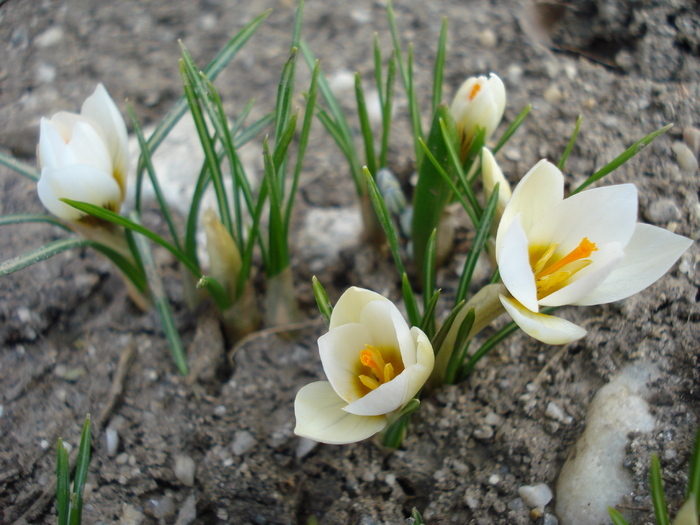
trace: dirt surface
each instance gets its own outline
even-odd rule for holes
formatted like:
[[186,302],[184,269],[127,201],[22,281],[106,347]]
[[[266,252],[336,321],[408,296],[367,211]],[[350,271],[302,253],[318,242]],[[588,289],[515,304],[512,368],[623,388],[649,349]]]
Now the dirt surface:
[[[465,383],[441,389],[425,399],[402,449],[391,454],[370,441],[348,446],[319,446],[305,454],[293,432],[293,399],[300,386],[323,376],[315,341],[325,328],[313,321],[292,340],[263,332],[239,349],[231,368],[219,328],[210,313],[187,311],[178,267],[166,253],[156,253],[197,380],[178,377],[154,312],[143,314],[129,301],[121,281],[107,261],[91,251],[69,252],[0,280],[0,521],[4,523],[55,523],[52,489],[55,441],[60,436],[75,447],[86,412],[98,422],[86,494],[84,523],[195,523],[306,524],[313,517],[323,524],[402,522],[416,506],[430,523],[525,524],[534,522],[516,490],[525,484],[546,483],[554,489],[559,469],[585,424],[586,407],[596,390],[629,362],[650,361],[661,371],[647,398],[658,424],[654,433],[631,435],[625,462],[637,486],[624,508],[632,523],[653,523],[647,480],[650,453],[659,452],[671,510],[681,504],[692,438],[699,415],[700,255],[694,245],[662,280],[633,298],[607,306],[562,310],[562,315],[588,328],[588,337],[564,348],[545,346],[519,333],[497,348]],[[534,106],[530,117],[497,158],[513,183],[543,156],[558,160],[579,114],[584,116],[581,133],[566,167],[570,182],[579,181],[643,136],[671,121],[676,126],[605,182],[634,182],[640,191],[640,219],[697,239],[700,228],[697,173],[682,172],[671,149],[687,126],[700,126],[700,18],[695,0],[588,1],[533,9],[514,1],[396,1],[396,13],[403,40],[415,43],[417,87],[427,123],[432,64],[442,15],[450,24],[444,100],[450,99],[465,76],[495,71],[504,79],[508,93],[506,124],[530,101]],[[104,83],[125,114],[127,98],[146,125],[161,119],[180,94],[177,39],[182,39],[203,66],[236,31],[269,6],[275,11],[216,83],[233,118],[252,96],[258,101],[252,118],[270,111],[289,44],[295,7],[290,0],[169,2],[124,0],[120,2],[11,0],[0,3],[0,147],[33,163],[39,117],[61,109],[76,110],[98,81]],[[303,34],[331,80],[356,69],[369,86],[372,79],[371,37],[376,30],[388,56],[390,41],[382,1],[308,3]],[[301,306],[309,320],[317,318],[310,289],[310,275],[316,272],[334,301],[349,284],[368,287],[398,299],[398,281],[387,254],[356,245],[312,271],[303,245],[297,245],[292,259]],[[354,205],[353,185],[341,156],[317,124],[301,185],[297,226],[311,209]],[[0,167],[0,214],[42,211],[33,182]],[[66,234],[43,224],[0,228],[2,261]],[[390,165],[403,180],[411,178],[412,145],[403,125],[394,136]],[[183,455],[195,461],[196,475],[190,486],[173,472]],[[455,261],[438,275],[447,296],[455,292]],[[106,427],[116,429],[120,443],[114,457],[107,455]],[[552,402],[567,416],[560,421],[544,414]],[[405,96],[398,94],[396,117],[405,122]],[[468,239],[467,220],[459,216],[458,240]],[[308,86],[308,70],[299,66],[299,90]],[[352,110],[352,88],[338,94]],[[468,245],[459,242],[454,260],[461,261]],[[145,221],[158,229],[158,216],[148,213]],[[553,524],[551,503],[541,521]],[[559,19],[549,32],[541,27]]]

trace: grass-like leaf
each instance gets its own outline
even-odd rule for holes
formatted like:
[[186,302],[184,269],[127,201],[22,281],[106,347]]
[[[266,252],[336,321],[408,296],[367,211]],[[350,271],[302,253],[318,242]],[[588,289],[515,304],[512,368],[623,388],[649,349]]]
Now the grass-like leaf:
[[596,182],[616,169],[624,164],[643,149],[660,135],[669,130],[674,124],[669,124],[653,132],[636,142],[612,161],[588,177],[581,185],[571,192],[572,195],[581,191],[590,185]]
[[383,446],[391,448],[398,449],[402,444],[406,429],[412,415],[420,406],[420,402],[417,398],[413,398],[408,403],[401,411],[397,419],[384,430],[381,438],[381,442]]
[[33,181],[38,182],[40,178],[40,174],[37,169],[17,159],[0,151],[0,164],[1,164],[26,177]]
[[423,332],[431,339],[435,336],[435,311],[442,291],[438,288],[433,294],[430,301],[425,305],[423,316],[420,327]]
[[425,523],[420,512],[415,508],[413,508],[411,513],[411,517],[414,521],[413,520],[413,525],[425,525]]
[[88,471],[91,453],[91,415],[87,413],[81,434],[78,452],[73,488],[72,502],[70,512],[69,525],[80,525],[82,519],[83,493]]
[[[428,150],[437,163],[430,161],[423,162],[420,166],[418,180],[414,193],[412,227],[411,237],[413,242],[414,258],[419,274],[422,278],[422,268],[425,258],[425,253],[428,241],[433,231],[438,228],[443,215],[443,211],[453,192],[443,178],[437,166],[448,166],[449,150],[443,135],[440,122],[444,121],[448,129],[450,140],[457,142],[457,130],[450,110],[442,104],[435,113],[430,133],[426,144]],[[421,138],[418,138],[418,145],[422,152]],[[451,179],[453,174],[447,173]]]
[[695,497],[697,514],[700,514],[700,425],[697,430],[691,458],[688,476],[688,482],[686,496],[688,500],[691,496]]
[[608,513],[613,525],[629,525],[623,516],[617,510],[612,507],[608,506],[607,509]]
[[[204,70],[204,74],[213,81],[223,69],[235,56],[242,47],[253,35],[272,10],[268,9],[244,27],[224,46]],[[187,109],[188,105],[186,97],[182,96],[158,125],[148,140],[148,145],[151,155],[155,152],[167,135],[177,123]],[[137,170],[137,175],[135,207],[138,212],[141,208],[141,183],[145,166],[144,161],[140,157]]]
[[[168,298],[166,293],[146,237],[139,235],[135,235],[134,240],[138,251],[142,261],[155,306],[159,314],[164,332],[168,341],[173,359],[181,375],[187,375],[188,369],[184,349],[177,330]],[[132,211],[131,218],[135,224],[138,218],[136,213]]]
[[286,234],[283,217],[282,196],[279,191],[280,187],[278,180],[279,176],[270,153],[268,143],[266,138],[263,145],[263,154],[265,174],[263,183],[267,189],[269,200],[269,216],[268,255],[265,268],[268,280],[277,275],[289,266],[289,257]]
[[445,384],[454,384],[457,374],[463,363],[467,353],[469,343],[468,338],[475,321],[475,311],[472,307],[468,312],[459,328],[452,353],[449,359],[445,374]]
[[443,17],[434,68],[433,77],[432,114],[434,114],[442,100],[442,88],[444,76],[444,67],[446,56],[447,34],[448,26],[447,17]]
[[403,276],[406,272],[401,257],[398,241],[398,237],[396,229],[391,219],[389,212],[378,188],[369,170],[365,166],[364,171],[365,179],[369,193],[375,212],[386,235],[399,275]]
[[582,120],[582,116],[580,114],[576,122],[574,130],[565,150],[557,166],[560,171],[563,170],[567,159],[569,155],[572,150],[579,132]]
[[455,301],[458,302],[466,298],[473,274],[475,268],[479,257],[489,237],[490,228],[494,217],[498,202],[500,182],[494,188],[482,215],[470,250],[464,264],[457,292]]
[[434,352],[437,356],[457,316],[467,302],[463,301],[456,305],[445,320],[435,336],[431,340]]
[[435,279],[436,273],[435,269],[436,259],[436,249],[437,229],[434,229],[428,240],[425,252],[425,258],[423,266],[423,287],[424,309],[425,311],[435,292]]
[[421,317],[418,309],[418,305],[407,274],[405,272],[402,276],[402,293],[405,303],[410,326],[419,326],[421,323]]
[[[391,128],[392,112],[395,88],[396,68],[396,62],[394,58],[393,52],[388,61],[387,81],[382,101],[382,131],[379,162],[379,167],[386,167],[387,161],[389,145],[389,139]],[[378,84],[378,90],[381,94],[382,86]]]
[[0,226],[4,225],[25,223],[40,222],[48,223],[59,227],[67,231],[71,231],[69,227],[61,220],[51,215],[41,214],[18,214],[12,215],[0,216]]
[[364,90],[362,84],[360,74],[355,72],[355,92],[357,104],[359,121],[360,121],[360,128],[363,139],[365,150],[365,164],[374,177],[377,173],[377,162],[374,149],[374,137],[372,132],[366,105]]
[[58,525],[68,525],[70,501],[70,474],[68,453],[63,444],[63,440],[59,437],[57,441],[56,464],[56,469],[57,481],[56,485],[57,497],[57,511],[58,517],[57,521]]
[[497,144],[492,151],[494,155],[502,148],[517,130],[525,119],[529,113],[532,108],[532,104],[528,104],[520,113],[516,118],[509,126],[503,134],[499,140]]
[[659,459],[657,454],[652,454],[650,468],[650,487],[656,519],[657,525],[670,525],[667,507],[666,504]]
[[312,276],[312,286],[314,295],[320,312],[327,326],[329,325],[333,309],[327,294],[324,288],[316,276]]

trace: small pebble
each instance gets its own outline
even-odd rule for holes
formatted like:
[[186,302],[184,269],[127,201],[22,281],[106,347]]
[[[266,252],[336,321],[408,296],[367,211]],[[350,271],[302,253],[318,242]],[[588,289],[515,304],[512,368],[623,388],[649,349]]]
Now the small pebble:
[[645,215],[650,222],[657,224],[665,224],[674,221],[678,221],[682,219],[682,214],[680,210],[673,200],[666,198],[662,198],[652,202],[646,210]]
[[690,147],[683,142],[675,142],[672,146],[673,151],[676,156],[676,160],[683,171],[689,174],[695,173],[698,169],[698,160]]
[[189,455],[177,455],[175,459],[174,472],[177,479],[185,486],[193,486],[195,477],[195,462]]
[[554,402],[549,402],[546,409],[545,414],[548,417],[560,421],[562,421],[566,415],[562,408]]
[[123,452],[116,456],[115,461],[118,464],[125,464],[127,463],[129,459],[129,455],[125,452]]
[[559,104],[563,100],[564,96],[560,89],[556,86],[552,85],[545,90],[543,94],[544,99],[551,104]]
[[553,496],[551,489],[544,482],[539,484],[530,486],[523,486],[518,489],[518,493],[527,506],[533,509],[543,509],[552,500]]
[[694,127],[686,127],[683,131],[683,140],[690,149],[696,158],[700,157],[700,130]]
[[501,425],[503,422],[503,417],[493,412],[489,412],[484,419],[484,421],[487,425],[494,426],[496,427]]
[[22,323],[27,323],[31,321],[31,313],[29,309],[25,307],[21,307],[16,311],[17,316]]
[[542,525],[558,525],[559,523],[557,518],[553,514],[545,513]]
[[474,430],[472,435],[475,439],[480,440],[488,440],[492,438],[494,434],[493,428],[488,425],[482,425],[482,426]]
[[166,495],[159,499],[153,499],[149,500],[149,511],[152,516],[160,520],[164,520],[172,516],[175,512],[175,504],[172,497],[168,495]]
[[69,368],[64,365],[57,365],[54,370],[54,374],[58,377],[66,381],[70,382],[74,382],[87,374],[86,369],[81,366]]
[[497,474],[493,474],[489,477],[488,482],[491,485],[497,485],[501,480],[501,476]]
[[194,494],[191,494],[185,501],[180,509],[176,522],[179,525],[188,525],[192,523],[196,520],[197,516],[196,509],[196,498]]
[[108,427],[105,432],[106,448],[107,453],[108,457],[112,457],[116,456],[119,444],[119,437],[118,432],[116,428]]
[[495,33],[490,29],[486,29],[479,34],[479,40],[482,46],[486,48],[492,48],[496,46],[497,42],[497,37]]
[[58,44],[63,39],[64,35],[63,29],[58,26],[52,26],[39,35],[34,39],[34,45],[39,48],[47,48],[52,47]]
[[238,456],[243,455],[253,449],[256,445],[257,441],[252,434],[246,431],[240,431],[235,434],[233,442],[231,447],[234,454]]
[[119,521],[119,525],[140,525],[145,520],[145,515],[139,510],[136,507],[123,503],[122,508],[122,514]]
[[42,439],[40,442],[40,446],[43,450],[47,450],[49,447],[49,443],[46,439]]
[[226,407],[223,405],[219,405],[214,408],[213,413],[216,417],[223,417],[226,413]]
[[517,511],[521,510],[525,508],[525,504],[521,498],[516,498],[512,500],[507,505],[508,509]]

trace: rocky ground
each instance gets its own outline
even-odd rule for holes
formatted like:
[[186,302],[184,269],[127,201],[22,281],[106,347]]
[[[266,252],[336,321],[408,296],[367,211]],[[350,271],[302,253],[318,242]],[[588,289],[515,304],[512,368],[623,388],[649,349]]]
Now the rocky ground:
[[[402,449],[391,454],[370,441],[343,447],[321,445],[309,450],[293,433],[293,396],[301,386],[322,376],[315,340],[325,331],[313,304],[309,277],[318,275],[334,301],[349,284],[371,288],[398,299],[398,281],[388,256],[352,241],[336,256],[322,246],[309,249],[308,217],[356,217],[353,185],[342,157],[317,124],[307,157],[295,222],[293,264],[299,299],[309,324],[291,340],[263,332],[238,349],[232,365],[217,323],[211,313],[186,310],[179,269],[167,253],[155,251],[197,378],[180,378],[171,362],[156,313],[141,313],[131,302],[110,264],[92,251],[68,252],[0,280],[0,522],[5,523],[55,523],[51,481],[55,470],[54,444],[59,435],[75,447],[86,412],[95,420],[94,452],[86,489],[85,523],[328,523],[400,523],[417,507],[429,523],[527,524],[535,522],[517,489],[542,482],[553,489],[565,458],[585,427],[587,407],[594,393],[629,363],[650,362],[658,371],[645,396],[656,423],[654,431],[630,433],[624,462],[635,487],[621,508],[633,523],[653,523],[647,478],[650,453],[659,452],[671,510],[681,505],[700,398],[697,342],[700,337],[700,254],[694,245],[665,278],[633,298],[606,306],[563,310],[561,314],[590,330],[586,339],[559,349],[517,334],[495,350],[466,382],[439,390],[425,399]],[[694,1],[581,1],[565,4],[440,0],[433,2],[395,1],[402,40],[415,43],[417,87],[427,123],[432,64],[442,16],[447,16],[450,28],[444,97],[449,101],[465,76],[493,71],[503,77],[508,93],[506,124],[530,101],[533,113],[497,158],[514,184],[540,157],[559,159],[579,113],[584,116],[581,134],[566,166],[570,182],[579,181],[649,132],[673,121],[674,128],[608,178],[607,183],[634,182],[640,192],[640,219],[697,240],[700,229],[697,173],[682,170],[672,149],[686,127],[700,125],[700,18]],[[239,29],[268,6],[274,9],[266,22],[216,83],[233,118],[252,96],[258,101],[252,119],[271,110],[281,68],[287,57],[295,6],[290,0],[173,2],[125,0],[121,2],[11,0],[0,3],[0,148],[33,164],[39,117],[63,109],[75,111],[98,82],[103,82],[125,114],[127,98],[144,124],[157,123],[180,95],[177,39],[182,39],[202,66]],[[391,45],[382,1],[339,2],[309,2],[304,19],[304,35],[349,112],[354,107],[348,72],[359,71],[368,86],[372,80],[372,34],[377,31],[387,56]],[[42,211],[33,182],[0,167],[0,214]],[[0,228],[0,251],[3,261],[66,234],[43,224]],[[390,167],[407,183],[413,173],[412,148],[405,124],[405,97],[399,93]],[[447,294],[456,286],[455,270],[469,245],[459,242],[454,259],[438,276]],[[458,240],[469,239],[468,222],[458,215]],[[120,436],[117,449],[107,450],[106,431]],[[299,91],[308,86],[308,70],[299,67]],[[554,524],[553,501],[539,521]],[[157,214],[147,212],[146,223],[161,228]]]

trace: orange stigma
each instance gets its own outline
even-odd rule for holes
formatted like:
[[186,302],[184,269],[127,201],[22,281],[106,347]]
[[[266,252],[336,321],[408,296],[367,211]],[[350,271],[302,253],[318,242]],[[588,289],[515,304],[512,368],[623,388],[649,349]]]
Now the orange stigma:
[[470,92],[468,97],[469,101],[472,101],[480,91],[481,90],[481,86],[479,83],[475,83]]
[[539,278],[552,274],[563,268],[565,266],[573,262],[590,257],[591,253],[598,250],[596,244],[589,241],[588,237],[584,237],[578,246],[571,251],[571,252],[555,263],[541,271],[537,276]]

